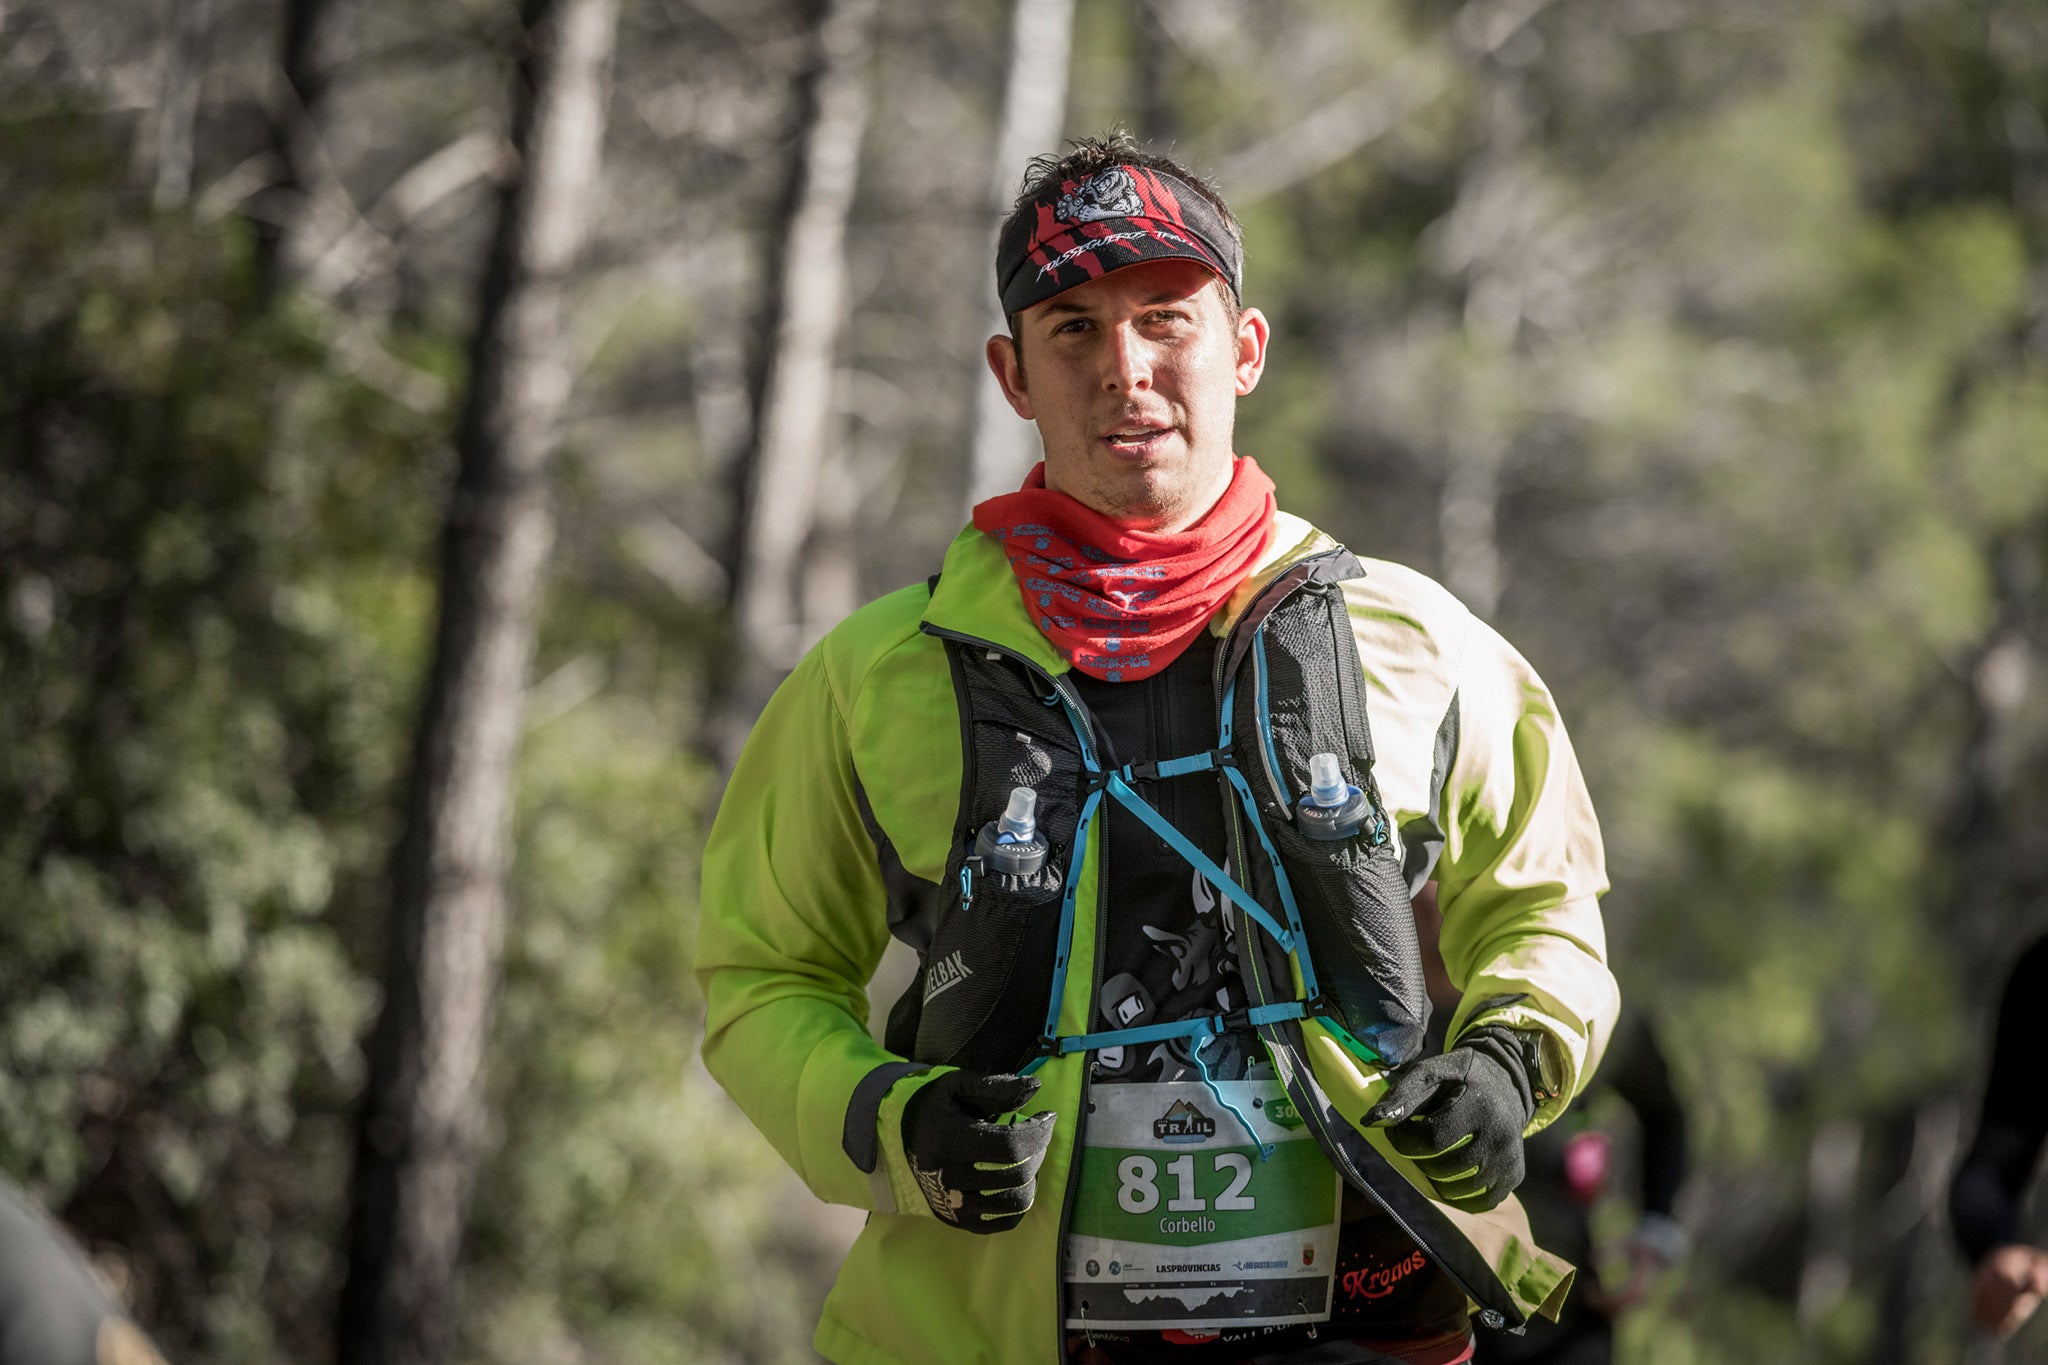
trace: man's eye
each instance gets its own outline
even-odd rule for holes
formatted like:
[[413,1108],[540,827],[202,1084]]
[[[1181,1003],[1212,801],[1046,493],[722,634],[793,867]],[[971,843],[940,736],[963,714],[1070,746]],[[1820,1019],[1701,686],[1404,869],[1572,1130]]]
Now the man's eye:
[[1062,322],[1054,328],[1054,335],[1084,330],[1088,325],[1087,320],[1075,318]]

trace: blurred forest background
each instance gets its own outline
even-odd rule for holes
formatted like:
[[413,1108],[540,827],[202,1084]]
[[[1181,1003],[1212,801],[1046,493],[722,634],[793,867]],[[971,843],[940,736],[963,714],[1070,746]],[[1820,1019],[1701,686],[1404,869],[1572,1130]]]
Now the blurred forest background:
[[[438,1118],[473,1189],[454,1354],[473,1362],[797,1362],[854,1216],[816,1204],[701,1071],[691,965],[698,851],[722,761],[776,672],[856,601],[931,573],[972,496],[1021,473],[1029,429],[985,406],[994,216],[1030,153],[1118,120],[1215,177],[1246,223],[1248,293],[1275,321],[1271,366],[1238,431],[1293,506],[1360,549],[1435,573],[1528,653],[1559,695],[1607,829],[1612,949],[1625,994],[1658,1023],[1692,1113],[1694,1256],[1623,1329],[1631,1359],[1662,1362],[1959,1362],[1966,1295],[1940,1205],[1973,1116],[1990,1008],[2016,945],[2048,924],[2048,710],[2033,679],[2048,645],[2048,7],[2035,0],[962,0],[135,0],[0,0],[0,1166],[68,1224],[175,1361],[335,1360],[353,1172],[364,1091],[426,1105],[404,1077],[480,1050]],[[481,801],[469,869],[509,868],[505,904],[476,903],[463,971],[422,979],[428,1028],[378,1030],[388,941],[431,967],[437,801],[459,787]],[[2048,1359],[2040,1322],[2007,1358]]]

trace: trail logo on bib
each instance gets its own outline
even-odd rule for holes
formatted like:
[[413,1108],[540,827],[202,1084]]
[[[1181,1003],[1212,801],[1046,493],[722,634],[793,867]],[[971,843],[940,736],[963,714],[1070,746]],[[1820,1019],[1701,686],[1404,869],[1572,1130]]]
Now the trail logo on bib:
[[1188,1100],[1177,1100],[1152,1126],[1154,1137],[1160,1141],[1179,1144],[1203,1143],[1215,1136],[1217,1129],[1216,1122]]

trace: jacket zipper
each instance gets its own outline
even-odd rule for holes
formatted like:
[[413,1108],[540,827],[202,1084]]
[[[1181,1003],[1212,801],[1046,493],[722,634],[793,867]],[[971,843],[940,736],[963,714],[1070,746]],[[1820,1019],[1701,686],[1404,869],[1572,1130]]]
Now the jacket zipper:
[[[1071,1216],[1077,1194],[1091,1086],[1092,1066],[1084,1054],[1072,1147],[1063,1194],[1055,1247],[1054,1360],[1065,1359],[1065,1300],[1064,1259]],[[981,638],[923,623],[919,628],[930,635],[993,652],[1019,664],[1035,676],[1044,680],[1060,699],[1090,759],[1099,771],[1103,757],[1095,723],[1083,700],[1063,675],[1053,675],[1022,655]],[[1102,827],[1097,856],[1097,894],[1094,909],[1094,949],[1087,1002],[1091,1010],[1099,992],[1105,933],[1104,902],[1107,888],[1108,810],[1098,805]]]

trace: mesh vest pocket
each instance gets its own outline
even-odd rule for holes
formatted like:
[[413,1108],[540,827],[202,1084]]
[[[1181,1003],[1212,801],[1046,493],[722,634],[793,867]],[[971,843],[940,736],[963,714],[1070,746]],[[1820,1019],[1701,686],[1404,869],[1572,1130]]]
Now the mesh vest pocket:
[[[1011,1071],[1035,1054],[1047,1011],[1062,897],[1084,787],[1082,759],[1066,713],[1046,703],[1040,682],[1015,663],[972,647],[950,644],[949,650],[964,708],[962,806],[953,850],[947,862],[944,903],[916,980],[892,1013],[890,1046],[917,1060],[983,1071]],[[1051,849],[1044,867],[1027,877],[973,873],[971,899],[963,900],[962,876],[982,827],[1002,814],[1013,787],[1022,785],[1037,792],[1037,825]]]
[[1390,845],[1370,846],[1362,839],[1319,842],[1277,823],[1267,830],[1295,893],[1312,963],[1323,995],[1336,1004],[1344,1026],[1390,1063],[1400,1063],[1422,1054],[1429,1009],[1405,878]]
[[[956,879],[954,900],[941,918],[913,990],[919,993],[920,1007],[913,1059],[986,1072],[1012,1071],[1035,1052],[1047,1007],[1059,920],[1066,848],[1055,846],[1043,870],[1028,877],[990,875],[975,878],[972,901],[961,903]],[[956,866],[972,852],[971,841],[956,854]]]
[[1398,1063],[1421,1054],[1429,1012],[1406,879],[1391,843],[1373,846],[1364,835],[1336,841],[1309,840],[1293,824],[1293,804],[1309,787],[1309,759],[1319,751],[1338,754],[1346,779],[1364,789],[1382,810],[1372,779],[1373,752],[1363,675],[1340,591],[1334,584],[1310,584],[1278,607],[1261,628],[1263,641],[1238,678],[1236,725],[1242,766],[1260,775],[1252,779],[1262,822],[1293,888],[1319,987],[1338,1010],[1346,1028],[1387,1060]]

